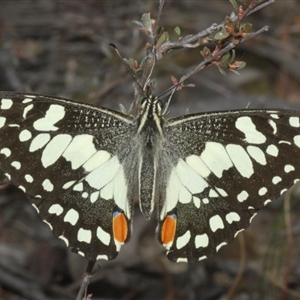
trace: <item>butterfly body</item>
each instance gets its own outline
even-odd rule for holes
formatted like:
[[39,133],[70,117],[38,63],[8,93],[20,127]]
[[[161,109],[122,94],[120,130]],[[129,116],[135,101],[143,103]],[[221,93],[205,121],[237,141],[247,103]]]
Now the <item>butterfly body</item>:
[[162,112],[162,105],[156,97],[150,97],[142,100],[140,113],[136,117],[107,109],[63,99],[44,96],[1,92],[0,98],[0,168],[13,183],[29,195],[35,208],[54,233],[76,252],[90,260],[111,259],[117,255],[121,246],[130,239],[134,191],[137,183],[141,211],[147,219],[151,217],[156,201],[158,214],[158,239],[167,248],[169,260],[177,261],[194,262],[214,255],[222,246],[227,244],[241,231],[249,225],[259,208],[277,198],[300,178],[299,158],[300,154],[300,115],[299,111],[277,110],[245,110],[187,115],[168,119]]

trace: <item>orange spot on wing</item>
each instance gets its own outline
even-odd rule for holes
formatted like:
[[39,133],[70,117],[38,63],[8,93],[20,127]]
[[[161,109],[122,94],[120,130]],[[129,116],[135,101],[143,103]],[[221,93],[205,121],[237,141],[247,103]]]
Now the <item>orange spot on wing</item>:
[[165,219],[162,225],[161,232],[161,240],[164,245],[166,245],[173,241],[175,236],[177,222],[176,217],[175,215],[168,215]]
[[123,244],[126,240],[128,235],[128,227],[126,218],[124,214],[119,212],[115,213],[114,212],[113,221],[113,231],[114,239]]

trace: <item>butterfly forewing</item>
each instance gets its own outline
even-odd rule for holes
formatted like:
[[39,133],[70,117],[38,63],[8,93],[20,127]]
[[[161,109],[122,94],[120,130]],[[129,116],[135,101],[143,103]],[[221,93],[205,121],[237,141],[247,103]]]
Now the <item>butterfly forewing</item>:
[[196,261],[213,255],[224,245],[231,241],[237,233],[248,226],[257,210],[267,203],[277,198],[300,178],[300,169],[298,162],[300,155],[300,131],[299,112],[282,110],[246,110],[192,115],[171,119],[165,129],[165,153],[162,157],[165,162],[172,156],[171,167],[169,162],[162,166],[161,173],[166,173],[168,179],[161,180],[160,199],[164,199],[160,205],[160,213],[159,238],[169,251],[167,256],[173,261]]
[[0,159],[1,169],[5,172],[12,182],[32,197],[33,203],[45,221],[52,229],[54,233],[62,239],[77,252],[91,260],[102,258],[110,259],[116,256],[121,244],[127,240],[130,234],[133,190],[132,186],[136,179],[135,169],[134,165],[137,161],[135,149],[132,145],[134,125],[131,117],[108,110],[61,99],[35,95],[9,94],[1,93],[0,130]]

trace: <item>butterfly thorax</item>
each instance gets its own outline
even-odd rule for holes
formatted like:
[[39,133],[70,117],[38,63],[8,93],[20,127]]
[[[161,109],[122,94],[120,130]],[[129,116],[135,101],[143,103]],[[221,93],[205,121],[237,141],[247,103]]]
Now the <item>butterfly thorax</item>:
[[157,164],[158,164],[157,153],[161,147],[163,136],[163,118],[161,114],[161,105],[158,99],[150,97],[142,100],[142,111],[138,119],[138,130],[139,150],[139,182],[140,208],[145,217],[149,220],[154,207],[155,187]]

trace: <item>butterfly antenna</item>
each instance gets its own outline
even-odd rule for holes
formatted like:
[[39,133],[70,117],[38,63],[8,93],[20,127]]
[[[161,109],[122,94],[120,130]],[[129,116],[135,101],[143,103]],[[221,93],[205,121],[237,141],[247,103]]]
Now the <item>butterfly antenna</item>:
[[171,93],[167,101],[164,109],[162,114],[165,115],[167,114],[167,110],[169,106],[173,96],[176,90],[176,86],[175,86],[173,87],[172,87],[168,89],[167,90],[167,91],[160,95],[160,97],[164,95],[167,92],[171,91]]
[[140,85],[136,76],[131,69],[125,60],[116,46],[112,43],[108,44],[113,48],[123,64],[127,71],[130,75],[139,88],[142,90],[146,98],[149,98],[149,96],[146,92],[144,88]]

